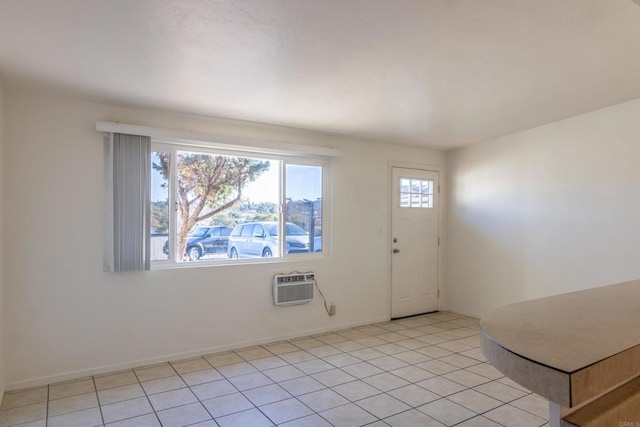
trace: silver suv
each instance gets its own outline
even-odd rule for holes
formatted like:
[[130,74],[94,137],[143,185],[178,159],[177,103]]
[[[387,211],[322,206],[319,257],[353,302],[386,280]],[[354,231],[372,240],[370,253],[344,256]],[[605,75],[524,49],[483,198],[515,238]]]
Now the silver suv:
[[[227,254],[229,258],[268,257],[279,257],[278,242],[278,222],[248,222],[250,223],[239,224],[234,228],[229,237]],[[317,252],[321,252],[321,236],[314,238],[314,248],[309,248],[309,233],[294,223],[286,223],[286,253],[307,253],[312,251]]]

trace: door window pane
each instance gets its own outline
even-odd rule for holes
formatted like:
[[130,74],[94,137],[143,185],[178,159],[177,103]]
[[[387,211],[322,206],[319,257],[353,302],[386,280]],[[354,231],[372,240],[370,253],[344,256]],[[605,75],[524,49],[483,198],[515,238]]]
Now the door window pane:
[[399,181],[400,190],[399,195],[399,206],[402,208],[433,208],[433,180],[422,180],[414,178],[400,178]]

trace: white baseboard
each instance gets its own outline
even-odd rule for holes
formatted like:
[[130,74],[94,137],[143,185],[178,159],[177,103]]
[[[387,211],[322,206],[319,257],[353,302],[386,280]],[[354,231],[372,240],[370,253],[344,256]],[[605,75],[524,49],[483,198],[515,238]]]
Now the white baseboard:
[[388,317],[358,322],[348,323],[310,330],[304,332],[293,334],[268,337],[247,341],[243,341],[225,345],[211,347],[192,351],[171,354],[150,358],[135,360],[127,362],[80,370],[12,382],[5,385],[5,390],[10,391],[18,389],[40,386],[60,382],[74,380],[86,377],[124,370],[134,368],[184,359],[260,345],[312,335],[361,326],[376,323],[390,321]]

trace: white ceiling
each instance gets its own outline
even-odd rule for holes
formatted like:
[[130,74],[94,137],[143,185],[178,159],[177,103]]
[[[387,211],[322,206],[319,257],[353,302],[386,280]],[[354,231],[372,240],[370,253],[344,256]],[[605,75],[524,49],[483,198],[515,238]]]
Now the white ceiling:
[[332,132],[366,139],[447,149],[517,131],[640,97],[640,7],[628,0],[0,0],[0,74],[4,86],[61,89],[129,104]]

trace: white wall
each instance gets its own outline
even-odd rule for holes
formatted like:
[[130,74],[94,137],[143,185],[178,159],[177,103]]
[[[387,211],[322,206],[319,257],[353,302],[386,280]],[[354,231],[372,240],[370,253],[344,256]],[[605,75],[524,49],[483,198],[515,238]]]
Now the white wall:
[[448,308],[463,313],[481,315],[494,307],[512,302],[640,278],[640,99],[631,102],[482,143],[448,153],[447,166],[450,192],[448,210],[445,301]]
[[2,82],[0,82],[0,405],[3,398],[5,387],[4,350],[5,352],[4,339],[5,314],[4,303],[4,287],[5,289],[4,275],[5,271],[4,266],[4,229],[3,225],[4,207],[3,177],[5,172],[4,159],[4,131],[3,96],[4,94],[2,86]]
[[[315,133],[162,112],[119,107],[99,103],[7,90],[5,94],[5,132],[6,180],[5,193],[6,255],[6,379],[8,388],[44,383],[117,368],[224,349],[390,318],[388,223],[389,161],[443,165],[444,154],[430,150],[347,140]],[[336,147],[345,153],[333,163],[333,251],[330,257],[316,262],[178,269],[126,274],[102,273],[103,223],[103,180],[102,135],[94,130],[96,120],[119,121],[145,125]],[[271,298],[271,282],[273,273],[314,269],[326,296],[336,302],[337,316],[329,319],[319,301],[307,306],[274,309]],[[377,234],[379,224],[384,227],[384,235]]]

